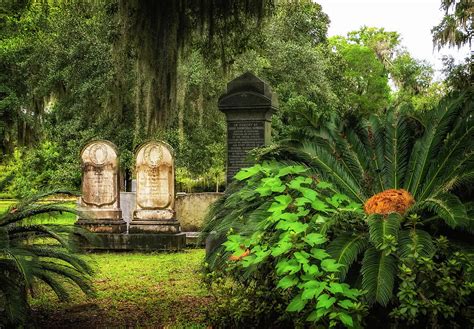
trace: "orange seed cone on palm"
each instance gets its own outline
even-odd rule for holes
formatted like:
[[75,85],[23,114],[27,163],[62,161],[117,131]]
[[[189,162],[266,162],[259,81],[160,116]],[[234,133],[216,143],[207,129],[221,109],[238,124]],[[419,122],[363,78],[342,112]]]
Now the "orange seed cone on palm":
[[411,194],[407,191],[403,189],[389,189],[382,192],[376,194],[367,200],[364,205],[364,209],[367,214],[379,214],[384,215],[395,212],[403,215],[414,203],[415,201]]

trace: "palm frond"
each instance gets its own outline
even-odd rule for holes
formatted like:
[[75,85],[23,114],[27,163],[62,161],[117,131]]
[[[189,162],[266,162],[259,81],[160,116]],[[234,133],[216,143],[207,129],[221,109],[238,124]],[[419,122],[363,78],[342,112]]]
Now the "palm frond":
[[443,144],[443,141],[452,128],[452,125],[460,111],[463,99],[460,97],[454,100],[450,99],[444,102],[440,103],[436,109],[426,113],[422,121],[425,123],[425,129],[422,137],[417,140],[410,155],[410,159],[407,173],[408,177],[404,184],[404,188],[411,192],[414,198],[418,199],[421,188],[431,163],[431,159],[438,153]]
[[61,301],[65,301],[69,299],[70,295],[68,291],[64,287],[63,282],[59,281],[57,276],[46,271],[35,271],[34,273],[35,277],[39,279],[48,285],[54,292],[59,299]]
[[418,229],[407,229],[400,232],[398,241],[399,245],[399,254],[400,258],[405,259],[411,257],[416,257],[415,253],[423,257],[432,257],[435,251],[435,247],[432,240],[431,236],[428,232]]
[[41,260],[32,265],[32,267],[34,272],[39,272],[48,271],[60,275],[60,276],[70,280],[82,290],[85,294],[90,295],[94,295],[95,293],[92,283],[86,272],[76,268],[66,265],[50,261]]
[[361,182],[356,182],[347,171],[338,161],[333,154],[330,153],[325,149],[309,142],[303,142],[302,146],[299,150],[295,150],[296,153],[299,153],[308,160],[308,164],[316,167],[319,173],[324,179],[328,180],[338,186],[345,194],[363,204],[366,198],[360,185]]
[[10,237],[10,243],[15,244],[25,242],[22,240],[40,237],[43,238],[50,238],[58,242],[61,246],[68,247],[68,241],[64,238],[60,236],[57,232],[53,231],[50,227],[43,225],[17,225],[8,227],[7,231]]
[[359,234],[355,235],[351,234],[341,234],[332,241],[330,243],[327,248],[327,252],[335,259],[337,263],[344,265],[340,270],[339,275],[340,279],[343,281],[349,269],[352,264],[357,258],[360,253],[366,249],[369,244],[366,234]]
[[392,110],[387,115],[385,127],[385,146],[384,150],[385,176],[386,186],[396,189],[400,188],[402,184],[408,164],[409,146],[409,139],[410,133],[405,118],[396,111]]
[[366,251],[363,258],[361,271],[362,273],[362,288],[367,291],[366,296],[370,304],[376,302],[386,307],[392,296],[396,271],[396,259],[391,255],[386,255],[381,251],[379,251],[373,247],[369,247]]
[[385,139],[385,133],[384,126],[380,119],[377,115],[371,115],[367,123],[367,127],[369,143],[371,152],[371,162],[373,170],[372,171],[376,182],[377,192],[383,191],[387,188],[385,185],[385,175],[386,167],[384,163],[385,161],[384,155]]
[[452,194],[448,193],[440,193],[436,195],[425,200],[416,207],[423,209],[423,208],[427,209],[431,211],[441,218],[449,226],[453,228],[465,226],[466,222],[467,214],[465,206],[460,200],[459,198]]
[[56,204],[47,203],[43,204],[37,204],[18,208],[14,211],[8,211],[0,215],[0,226],[4,226],[41,214],[50,214],[56,212],[61,212],[76,213],[74,214],[80,213],[75,209],[70,207],[64,206],[62,202],[62,204]]
[[422,186],[420,197],[421,200],[437,192],[439,186],[446,186],[446,181],[449,177],[462,171],[473,172],[474,170],[474,143],[471,142],[474,140],[474,125],[468,129],[460,136],[452,135],[457,137],[450,141],[446,141],[446,146],[436,155],[436,161],[431,164],[429,168],[423,185]]
[[396,239],[398,238],[398,236],[401,220],[401,216],[397,213],[392,213],[387,215],[371,215],[367,218],[369,226],[369,238],[376,248],[380,248],[387,240],[390,236]]
[[0,325],[4,325],[6,327],[17,328],[25,326],[29,310],[29,306],[27,302],[27,291],[22,281],[17,279],[18,277],[15,273],[16,266],[12,267],[11,260],[0,259],[0,269],[2,269],[0,277],[0,303],[3,307],[3,310],[0,309]]

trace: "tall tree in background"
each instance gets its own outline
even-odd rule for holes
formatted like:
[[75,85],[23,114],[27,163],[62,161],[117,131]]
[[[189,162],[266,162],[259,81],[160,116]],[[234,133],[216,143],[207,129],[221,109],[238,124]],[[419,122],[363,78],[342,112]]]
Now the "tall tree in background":
[[467,44],[471,47],[474,34],[474,1],[470,0],[441,0],[441,9],[445,11],[445,15],[439,25],[435,26],[432,30],[433,38],[434,43],[439,49],[447,45],[451,47],[455,46],[459,48]]
[[[135,107],[136,125],[140,126],[145,136],[150,136],[155,129],[166,127],[169,122],[170,112],[175,108],[176,96],[177,70],[179,53],[190,40],[194,32],[199,31],[201,35],[207,36],[211,39],[215,37],[225,37],[230,33],[247,27],[244,23],[249,24],[248,18],[252,18],[254,23],[271,11],[273,0],[242,0],[230,1],[208,0],[184,0],[180,1],[172,0],[157,1],[121,0],[119,4],[119,10],[124,30],[125,43],[136,50],[136,78]],[[216,25],[222,30],[217,32]]]

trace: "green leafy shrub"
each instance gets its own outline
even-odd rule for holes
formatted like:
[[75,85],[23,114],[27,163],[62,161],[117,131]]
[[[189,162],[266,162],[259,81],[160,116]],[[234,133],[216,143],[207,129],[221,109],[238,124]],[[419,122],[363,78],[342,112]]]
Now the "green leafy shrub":
[[[324,324],[329,327],[333,327],[340,323],[348,327],[359,327],[365,307],[359,300],[363,292],[351,288],[348,284],[340,282],[336,274],[341,266],[324,250],[328,240],[326,233],[333,214],[345,212],[361,212],[361,205],[353,202],[347,197],[334,191],[332,185],[311,176],[307,168],[300,165],[288,165],[267,162],[241,171],[234,177],[243,182],[245,187],[230,197],[227,201],[237,208],[243,203],[260,202],[260,206],[248,212],[248,221],[242,220],[247,228],[234,233],[232,228],[221,248],[222,254],[217,258],[211,259],[211,269],[219,268],[246,287],[254,285],[266,291],[278,291],[281,309],[288,313],[274,314],[275,321],[292,321],[294,325],[302,325],[306,322]],[[298,313],[297,317],[292,317],[287,314]]]
[[399,265],[398,278],[400,282],[397,295],[397,304],[390,314],[395,320],[396,327],[453,328],[466,328],[474,326],[474,308],[472,304],[474,289],[474,270],[472,256],[470,257],[451,246],[445,237],[440,237],[434,243],[434,257],[424,257],[416,252],[416,246],[412,243],[411,248],[415,251]]
[[[474,176],[474,144],[469,142],[473,138],[472,113],[472,94],[458,94],[453,98],[444,100],[436,109],[426,113],[412,113],[405,109],[390,110],[385,113],[349,123],[334,118],[318,128],[312,127],[309,140],[287,142],[268,149],[263,159],[276,159],[280,161],[258,165],[240,172],[236,177],[238,181],[230,185],[224,196],[212,209],[204,229],[207,234],[212,233],[217,245],[225,243],[210,250],[207,258],[212,270],[222,271],[230,250],[239,259],[238,253],[246,256],[239,261],[247,274],[261,262],[272,260],[269,272],[275,271],[277,285],[282,278],[277,273],[278,260],[270,249],[280,236],[274,237],[283,227],[269,221],[274,202],[284,204],[286,196],[291,195],[290,205],[295,197],[289,191],[289,181],[279,182],[275,177],[281,169],[294,167],[294,162],[283,161],[300,161],[302,173],[297,173],[313,180],[305,193],[324,194],[325,188],[313,184],[320,179],[331,183],[323,202],[341,193],[363,204],[374,194],[391,189],[406,189],[414,198],[414,204],[403,214],[395,213],[364,215],[356,211],[345,211],[346,206],[343,202],[325,216],[319,227],[309,226],[302,231],[320,234],[327,240],[321,247],[339,267],[333,274],[339,282],[364,290],[366,294],[359,298],[370,305],[370,311],[365,323],[370,326],[393,325],[408,326],[414,319],[402,316],[394,310],[403,309],[405,301],[400,296],[408,279],[401,271],[409,259],[429,260],[442,267],[445,259],[435,241],[446,235],[449,248],[463,255],[468,255],[472,242],[473,223],[472,204],[469,199],[469,186]],[[454,308],[445,317],[450,325],[468,323],[473,317],[471,312],[463,312],[463,302],[450,304]],[[440,310],[430,304],[417,310],[430,321],[420,317],[419,323],[444,323],[439,318]],[[459,286],[470,287],[473,278],[463,274],[458,276]],[[424,290],[417,296],[432,294],[436,289],[428,285],[420,285]],[[458,261],[462,268],[470,267],[467,256],[459,256]],[[306,208],[307,204],[297,204],[291,216],[299,218],[298,207]],[[472,300],[472,294],[467,288],[461,292],[466,300]],[[244,240],[238,240],[233,234],[226,236],[230,228]],[[413,268],[414,276],[420,278],[420,266]],[[290,302],[298,295],[298,290],[291,286],[293,293]],[[279,213],[274,221],[288,220],[287,215],[281,218]],[[240,243],[245,250],[231,250]],[[264,235],[256,240],[256,232]],[[279,200],[273,198],[282,193]],[[270,255],[260,259],[268,251]],[[268,169],[269,164],[275,169]]]
[[[38,145],[38,147],[33,149],[16,149],[12,157],[6,165],[4,165],[5,171],[0,177],[0,186],[4,192],[16,198],[20,198],[35,194],[43,190],[52,189],[53,186],[57,186],[71,189],[75,189],[79,185],[80,179],[80,171],[78,166],[74,171],[64,166],[61,160],[61,155],[58,146],[54,143],[47,141]],[[75,179],[68,179],[73,176]]]

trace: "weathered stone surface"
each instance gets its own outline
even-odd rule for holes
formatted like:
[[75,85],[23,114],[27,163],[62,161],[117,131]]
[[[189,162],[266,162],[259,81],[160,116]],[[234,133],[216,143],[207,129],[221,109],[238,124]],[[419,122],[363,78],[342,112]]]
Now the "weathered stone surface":
[[176,200],[176,216],[181,226],[181,230],[184,232],[193,232],[200,231],[202,228],[204,219],[211,205],[223,195],[223,193],[209,192],[203,193],[178,193]]
[[174,163],[171,148],[163,142],[151,141],[144,144],[137,150],[136,157],[136,174],[137,178],[136,207],[130,227],[128,232],[145,232],[168,233],[179,232],[179,223],[176,221],[174,207],[175,190],[174,173]]
[[82,191],[79,203],[79,209],[81,213],[76,224],[81,225],[94,232],[125,232],[126,228],[126,224],[122,219],[122,213],[120,207],[119,180],[119,163],[116,148],[112,143],[107,141],[97,140],[89,143],[84,147],[81,153],[82,175]]
[[186,248],[186,233],[170,234],[149,234],[145,233],[137,234],[126,234],[100,233],[94,234],[94,239],[87,239],[82,235],[77,233],[72,236],[84,250],[120,250],[147,251],[177,251]]
[[220,97],[218,107],[226,115],[227,127],[227,181],[230,182],[234,175],[242,168],[252,165],[248,158],[248,152],[260,146],[268,145],[271,141],[271,120],[272,114],[276,111],[278,106],[277,97],[266,83],[252,74],[248,72],[228,83],[227,89],[227,93]]

